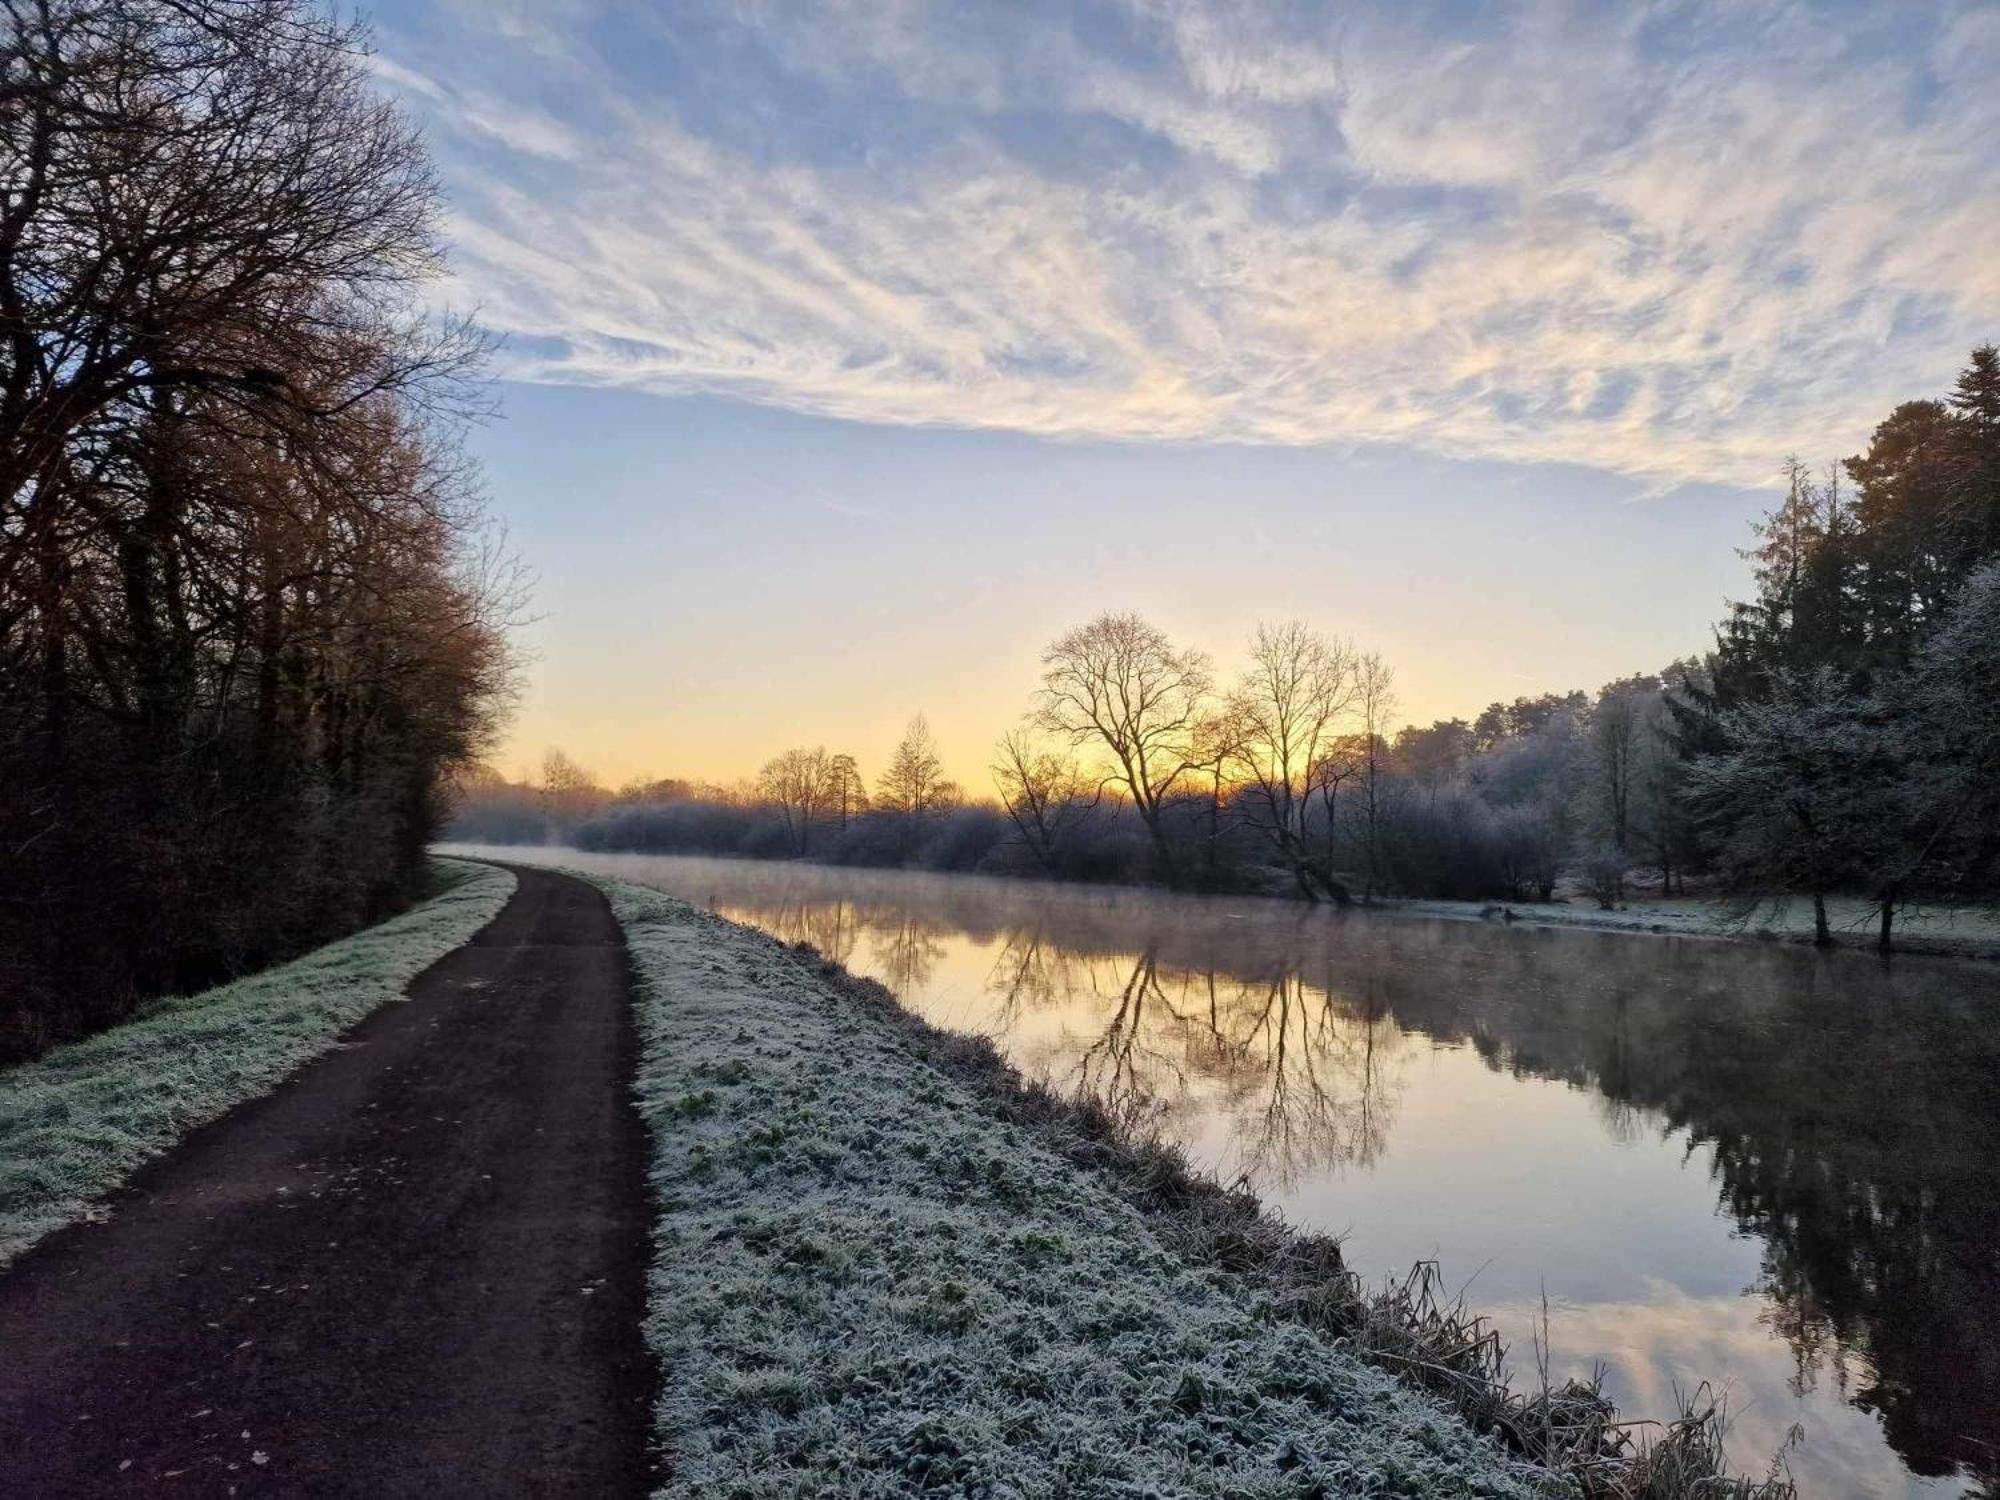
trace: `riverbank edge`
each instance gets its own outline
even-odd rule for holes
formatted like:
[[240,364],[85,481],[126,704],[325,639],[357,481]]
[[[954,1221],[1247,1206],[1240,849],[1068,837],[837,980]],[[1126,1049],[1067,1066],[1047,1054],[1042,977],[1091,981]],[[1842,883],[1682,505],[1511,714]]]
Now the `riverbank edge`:
[[56,1230],[103,1212],[103,1201],[152,1160],[237,1105],[270,1092],[301,1066],[333,1048],[346,1030],[386,1003],[401,999],[416,976],[468,941],[497,915],[517,888],[515,875],[494,865],[433,856],[439,887],[407,911],[284,963],[197,994],[154,1001],[133,1018],[93,1036],[57,1046],[35,1059],[0,1069],[0,1271]]
[[[946,1079],[993,1122],[1068,1166],[1126,1209],[1176,1262],[1270,1310],[1270,1316],[1312,1335],[1319,1345],[1390,1375],[1402,1386],[1448,1410],[1518,1475],[1525,1474],[1545,1493],[1736,1496],[1780,1500],[1794,1492],[1782,1478],[1753,1481],[1727,1477],[1722,1448],[1723,1412],[1700,1392],[1681,1415],[1641,1440],[1597,1389],[1579,1384],[1523,1395],[1510,1390],[1503,1372],[1504,1348],[1484,1320],[1443,1296],[1436,1266],[1418,1266],[1406,1280],[1370,1292],[1344,1264],[1337,1239],[1291,1228],[1247,1189],[1227,1187],[1198,1171],[1171,1145],[1132,1137],[1094,1104],[1068,1099],[1022,1077],[986,1039],[937,1029],[902,1007],[884,986],[850,973],[805,944],[791,946],[654,890],[602,875],[573,871],[604,889],[626,930],[642,995],[642,1102],[662,1171],[672,1174],[668,1145],[679,1137],[671,1107],[654,1097],[669,1033],[667,1010],[675,980],[635,931],[671,912],[674,923],[703,929],[712,948],[759,954],[783,983],[831,996],[893,1044],[920,1076]],[[672,1241],[663,1232],[654,1303],[669,1290]],[[661,1347],[662,1366],[671,1365],[673,1348]]]
[[[1623,936],[1666,936],[1736,943],[1776,943],[1791,946],[1813,946],[1808,903],[1796,902],[1803,915],[1794,925],[1782,902],[1763,901],[1747,914],[1734,914],[1726,902],[1701,903],[1699,909],[1641,904],[1606,912],[1584,904],[1454,901],[1444,899],[1384,897],[1362,908],[1407,918],[1494,922],[1526,928],[1600,932]],[[1892,956],[1944,958],[1986,963],[2000,962],[2000,930],[1981,934],[1951,935],[1920,931],[1914,934],[1905,926],[1899,927]],[[1873,904],[1850,902],[1835,926],[1830,951],[1876,954],[1878,914]],[[1991,923],[2000,923],[2000,911],[1983,907],[1945,910]]]

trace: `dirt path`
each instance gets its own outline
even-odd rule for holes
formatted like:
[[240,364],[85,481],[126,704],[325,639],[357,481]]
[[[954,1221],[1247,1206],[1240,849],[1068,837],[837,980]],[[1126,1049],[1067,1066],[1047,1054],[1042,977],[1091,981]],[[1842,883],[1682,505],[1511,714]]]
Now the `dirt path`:
[[623,940],[600,893],[568,876],[521,868],[519,891],[490,926],[413,983],[410,1003],[386,1006],[282,1087],[191,1137],[117,1196],[110,1221],[57,1234],[0,1277],[0,1496],[73,1496],[134,1493],[482,1496],[644,1493],[651,1374],[640,1335],[646,1250],[643,1131],[628,1098],[634,1043]]

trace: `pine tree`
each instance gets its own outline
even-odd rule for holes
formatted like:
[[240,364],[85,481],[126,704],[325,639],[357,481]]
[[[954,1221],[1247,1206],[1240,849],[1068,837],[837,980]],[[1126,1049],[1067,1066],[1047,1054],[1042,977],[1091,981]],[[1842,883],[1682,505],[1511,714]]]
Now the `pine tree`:
[[1950,506],[1954,531],[1960,539],[1966,571],[2000,556],[2000,350],[1990,343],[1975,348],[1949,399],[1957,424]]

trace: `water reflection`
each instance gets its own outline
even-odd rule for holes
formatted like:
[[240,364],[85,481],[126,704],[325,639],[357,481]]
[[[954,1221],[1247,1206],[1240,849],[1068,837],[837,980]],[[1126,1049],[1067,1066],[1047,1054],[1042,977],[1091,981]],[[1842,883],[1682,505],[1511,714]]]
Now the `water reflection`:
[[1493,1263],[1474,1300],[1526,1317],[1548,1287],[1558,1354],[1574,1365],[1606,1359],[1627,1402],[1658,1410],[1670,1380],[1720,1374],[1746,1403],[1737,1451],[1752,1462],[1801,1419],[1809,1435],[1792,1463],[1812,1494],[1979,1489],[2000,1494],[2000,1134],[2000,1032],[1990,1016],[1997,975],[1980,965],[1819,955],[1799,949],[1335,914],[1267,904],[710,861],[600,857],[589,862],[666,887],[876,976],[933,1021],[992,1034],[1023,1068],[1088,1092],[1129,1122],[1170,1133],[1227,1175],[1241,1174],[1295,1217],[1354,1234],[1350,1254],[1382,1271],[1443,1245],[1447,1265]]
[[997,997],[989,1029],[1003,1037],[1017,1033],[1026,1010],[1070,1012],[1080,994],[1100,998],[1094,1033],[1071,1034],[1024,1055],[1032,1071],[1095,1098],[1132,1126],[1169,1130],[1200,1110],[1219,1113],[1228,1120],[1235,1168],[1259,1188],[1283,1187],[1336,1164],[1372,1165],[1383,1149],[1398,1087],[1395,1060],[1403,1041],[1379,1000],[1343,995],[1328,982],[1311,986],[1297,970],[1279,965],[1248,979],[1213,968],[1194,970],[1164,967],[1156,943],[1129,959],[1095,960],[1052,939],[1039,926],[1007,938],[987,988]]

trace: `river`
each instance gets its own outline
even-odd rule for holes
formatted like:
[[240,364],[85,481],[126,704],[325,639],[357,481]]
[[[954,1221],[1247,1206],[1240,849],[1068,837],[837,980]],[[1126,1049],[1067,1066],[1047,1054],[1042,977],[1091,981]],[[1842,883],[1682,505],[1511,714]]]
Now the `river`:
[[1530,1381],[1541,1327],[1556,1378],[1601,1367],[1626,1416],[1668,1415],[1675,1387],[1711,1381],[1729,1397],[1731,1459],[1759,1472],[1779,1448],[1807,1496],[1956,1495],[2000,1479],[2000,970],[1976,962],[1821,953],[1786,945],[1522,927],[1244,899],[747,861],[511,849],[477,852],[597,871],[657,887],[792,942],[808,941],[938,1025],[989,1035],[1022,1071],[1096,1096],[1137,1127],[1162,1131],[1227,1180],[1244,1177],[1291,1221],[1344,1235],[1349,1265],[1375,1280],[1429,1259],[1500,1327]]

